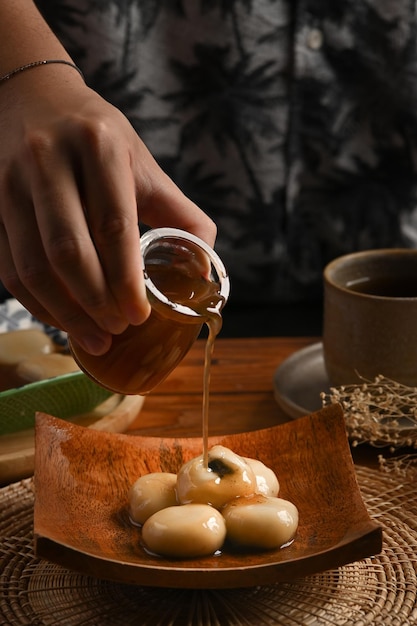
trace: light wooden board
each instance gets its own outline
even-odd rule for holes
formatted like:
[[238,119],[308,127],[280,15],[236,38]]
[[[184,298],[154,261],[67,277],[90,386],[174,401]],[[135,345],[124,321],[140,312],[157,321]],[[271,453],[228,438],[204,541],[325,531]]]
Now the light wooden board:
[[[98,430],[117,433],[123,433],[137,417],[142,407],[144,400],[144,396],[126,396],[114,395],[91,412],[72,418],[71,422]],[[35,443],[34,428],[22,431],[0,436],[0,486],[32,475],[34,471],[34,463]]]

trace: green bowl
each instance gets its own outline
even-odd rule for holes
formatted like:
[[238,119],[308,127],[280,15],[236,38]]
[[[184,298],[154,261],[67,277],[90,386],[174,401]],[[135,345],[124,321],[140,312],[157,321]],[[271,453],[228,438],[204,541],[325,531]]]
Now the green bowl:
[[0,393],[0,435],[11,433],[32,428],[35,424],[35,413],[40,411],[62,419],[66,419],[89,412],[110,397],[113,393],[96,384],[82,372],[75,372],[36,382],[17,388],[4,391]]

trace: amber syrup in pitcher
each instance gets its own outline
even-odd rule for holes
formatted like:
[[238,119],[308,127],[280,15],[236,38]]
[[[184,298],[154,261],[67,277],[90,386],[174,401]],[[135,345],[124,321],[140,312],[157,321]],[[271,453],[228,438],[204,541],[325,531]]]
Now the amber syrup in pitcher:
[[215,252],[200,239],[183,231],[169,228],[150,230],[141,237],[141,246],[144,263],[144,273],[148,297],[151,304],[151,315],[141,326],[129,326],[122,334],[113,336],[111,348],[102,356],[91,355],[69,340],[71,350],[76,361],[84,372],[103,386],[117,393],[145,395],[162,382],[183,358],[199,335],[204,322],[209,326],[209,336],[207,340],[203,400],[204,406],[208,405],[209,366],[207,362],[213,349],[214,340],[222,325],[221,310],[229,295],[229,280],[223,264]]

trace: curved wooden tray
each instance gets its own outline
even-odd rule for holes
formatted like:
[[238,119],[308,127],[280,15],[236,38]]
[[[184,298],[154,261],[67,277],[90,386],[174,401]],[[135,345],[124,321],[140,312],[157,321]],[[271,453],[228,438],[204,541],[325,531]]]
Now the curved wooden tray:
[[281,496],[292,501],[299,508],[300,522],[294,542],[286,548],[262,552],[236,553],[224,546],[220,555],[190,559],[169,559],[149,554],[141,543],[140,529],[128,522],[127,505],[130,486],[142,474],[158,471],[177,471],[184,462],[201,453],[202,438],[162,438],[100,433],[65,422],[44,414],[38,414],[36,426],[36,453],[34,530],[37,555],[80,572],[124,583],[165,587],[208,588],[243,587],[275,583],[333,568],[378,553],[381,549],[381,527],[370,518],[361,496],[347,440],[343,413],[339,405],[332,405],[312,415],[264,430],[210,438],[209,446],[219,443],[242,455],[258,458],[277,473]]

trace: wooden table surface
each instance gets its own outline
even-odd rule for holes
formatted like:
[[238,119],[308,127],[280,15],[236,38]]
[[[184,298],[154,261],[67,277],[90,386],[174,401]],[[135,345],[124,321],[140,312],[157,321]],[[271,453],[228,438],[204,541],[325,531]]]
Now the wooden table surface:
[[[211,374],[209,416],[210,435],[226,434],[253,430],[273,426],[289,419],[279,407],[274,397],[273,380],[274,373],[278,366],[293,353],[321,339],[310,337],[236,338],[230,339],[219,336],[215,344]],[[202,435],[202,394],[205,340],[199,339],[182,362],[170,376],[148,396],[138,417],[130,426],[128,433],[152,436],[188,436],[193,437]],[[354,459],[357,463],[376,466],[379,450],[364,445],[352,450]]]
[[[210,435],[225,434],[257,429],[275,425],[282,417],[273,393],[273,376],[276,369],[289,355],[317,340],[310,338],[260,338],[224,339],[218,337],[215,344],[211,370],[209,419]],[[197,436],[202,435],[202,397],[205,339],[199,339],[173,373],[157,388],[148,395],[137,419],[128,430],[142,435]]]

